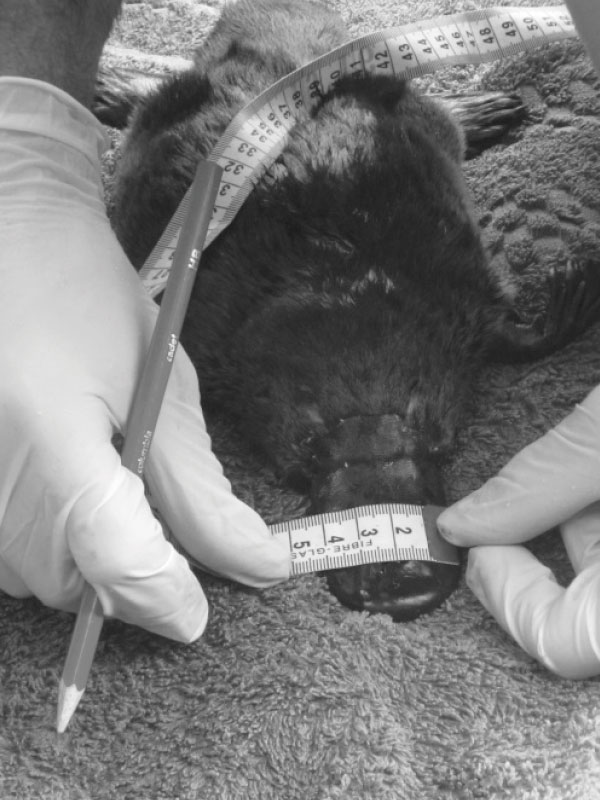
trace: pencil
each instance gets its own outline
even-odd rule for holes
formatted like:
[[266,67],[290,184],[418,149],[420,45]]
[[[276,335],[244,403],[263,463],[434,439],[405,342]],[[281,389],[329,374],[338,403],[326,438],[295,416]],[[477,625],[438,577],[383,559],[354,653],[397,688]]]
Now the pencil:
[[[121,455],[122,465],[141,477],[164,396],[176,349],[198,267],[223,169],[212,161],[202,161],[198,168],[191,188],[187,215],[182,225],[164,295],[157,318],[143,371],[134,396]],[[103,613],[97,594],[91,585],[85,584],[59,687],[57,717],[57,731],[64,732],[84,692],[103,623]]]

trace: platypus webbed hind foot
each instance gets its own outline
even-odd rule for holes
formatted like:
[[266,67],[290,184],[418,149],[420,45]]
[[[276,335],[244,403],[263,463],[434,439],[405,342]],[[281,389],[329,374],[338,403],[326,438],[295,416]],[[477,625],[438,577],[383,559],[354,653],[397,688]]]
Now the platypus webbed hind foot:
[[573,341],[589,327],[600,320],[600,263],[593,260],[580,262],[570,261],[564,269],[551,269],[548,276],[548,303],[545,313],[532,324],[523,324],[516,314],[509,314],[500,323],[491,347],[491,355],[496,361],[513,362],[532,360],[549,355]]
[[511,129],[517,126],[526,116],[526,109],[519,95],[499,92],[479,92],[460,94],[442,94],[434,96],[455,119],[461,126],[464,132],[466,141],[466,158],[473,158],[489,147],[501,141]]

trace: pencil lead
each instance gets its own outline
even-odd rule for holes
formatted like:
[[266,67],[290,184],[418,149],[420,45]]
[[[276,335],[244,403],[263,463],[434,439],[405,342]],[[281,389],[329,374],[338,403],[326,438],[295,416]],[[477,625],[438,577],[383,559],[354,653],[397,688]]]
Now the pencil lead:
[[57,715],[57,733],[64,733],[71,719],[84,692],[84,689],[78,689],[76,685],[66,685],[62,679],[59,685]]

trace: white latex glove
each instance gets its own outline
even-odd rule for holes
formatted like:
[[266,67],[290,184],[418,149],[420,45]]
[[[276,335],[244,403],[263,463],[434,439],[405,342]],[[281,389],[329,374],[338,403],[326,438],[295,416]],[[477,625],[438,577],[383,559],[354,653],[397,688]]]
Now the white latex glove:
[[[45,83],[3,77],[0,81],[0,589],[16,597],[35,595],[48,606],[76,612],[85,578],[95,587],[105,613],[177,640],[192,641],[202,633],[207,619],[207,601],[185,559],[167,542],[146,501],[142,481],[124,468],[110,440],[114,432],[125,430],[134,389],[140,375],[157,312],[111,230],[102,201],[99,155],[105,145],[102,128],[88,111],[63,92]],[[211,571],[260,588],[289,577],[289,555],[254,511],[235,498],[212,451],[202,417],[195,371],[180,348],[146,465],[147,484],[159,511],[184,549]]]
[[[443,512],[437,520],[444,538],[460,546],[473,546],[468,558],[467,583],[485,607],[528,654],[562,677],[580,679],[600,675],[600,387],[592,391],[585,401],[553,430],[518,454],[493,478],[472,494]],[[560,587],[551,572],[520,544],[556,526],[560,526],[562,537],[576,574],[568,589]]]

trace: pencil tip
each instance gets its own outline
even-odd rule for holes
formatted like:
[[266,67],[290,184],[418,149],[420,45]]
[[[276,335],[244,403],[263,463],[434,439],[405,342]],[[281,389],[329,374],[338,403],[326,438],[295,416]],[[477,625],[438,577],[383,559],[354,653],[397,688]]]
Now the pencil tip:
[[71,719],[83,694],[84,690],[79,690],[75,684],[67,686],[62,679],[59,685],[57,716],[57,729],[58,733],[63,733],[66,729]]

